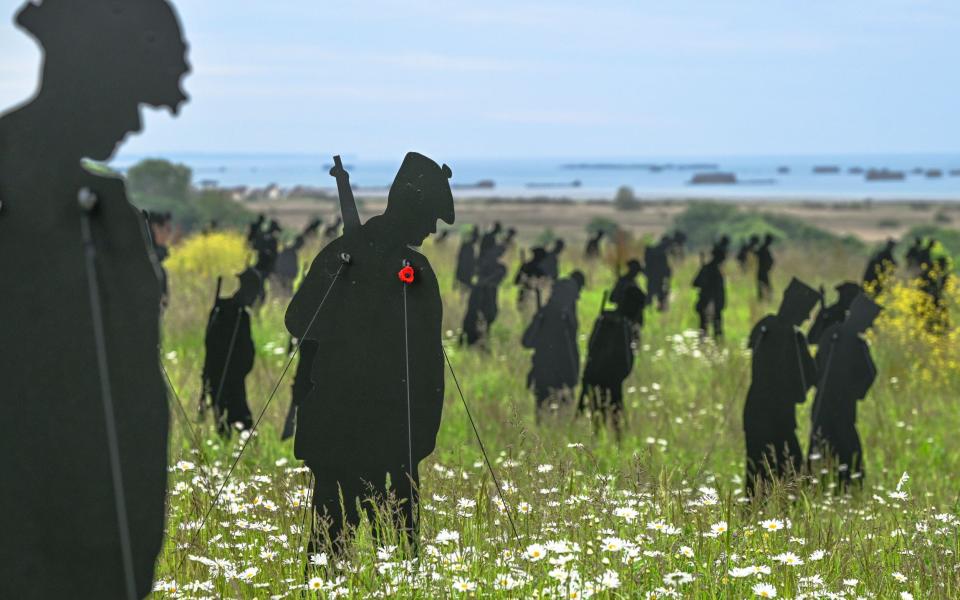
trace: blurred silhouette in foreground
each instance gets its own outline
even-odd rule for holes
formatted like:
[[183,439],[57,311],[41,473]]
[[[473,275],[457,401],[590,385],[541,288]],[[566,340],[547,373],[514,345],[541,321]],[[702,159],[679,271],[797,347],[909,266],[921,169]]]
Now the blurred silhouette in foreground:
[[250,430],[253,425],[253,417],[248,404],[245,381],[254,366],[255,351],[251,330],[248,308],[255,302],[262,287],[260,274],[255,268],[249,268],[238,275],[239,287],[234,296],[227,298],[217,298],[209,316],[205,339],[205,357],[203,371],[204,406],[212,406],[216,425],[219,435],[229,437],[233,428],[240,430]]
[[556,281],[547,304],[539,309],[524,334],[522,340],[523,347],[534,350],[531,369],[527,378],[527,388],[533,390],[536,401],[536,416],[539,424],[548,413],[564,412],[573,405],[573,394],[578,382],[580,373],[580,362],[577,341],[578,332],[577,305],[580,293],[585,285],[585,277],[581,272],[575,271],[568,277]]
[[857,403],[865,397],[876,378],[877,372],[868,346],[862,336],[872,325],[882,309],[861,292],[852,303],[848,318],[842,323],[832,325],[825,330],[817,351],[816,362],[819,378],[811,419],[812,425],[808,461],[812,474],[816,476],[820,468],[835,468],[840,492],[847,490],[852,481],[862,488],[864,475],[861,443],[856,427]]
[[387,512],[410,542],[414,541],[419,481],[418,465],[435,447],[444,399],[444,362],[441,343],[442,305],[437,279],[426,257],[411,248],[421,246],[427,237],[436,232],[438,218],[452,226],[455,216],[450,184],[451,170],[420,154],[408,152],[389,191],[386,211],[361,225],[346,172],[338,162],[331,172],[337,179],[344,221],[344,234],[320,251],[286,312],[286,326],[293,338],[317,342],[311,373],[313,391],[298,409],[295,451],[315,475],[314,507],[322,525],[312,545],[331,542],[339,553],[351,528],[359,524],[364,513],[372,520],[377,507]]
[[775,478],[789,478],[800,472],[803,456],[796,434],[795,405],[805,402],[808,390],[816,383],[816,368],[803,334],[797,329],[807,318],[819,299],[819,293],[794,277],[786,290],[778,313],[765,316],[751,331],[748,347],[752,350],[752,379],[744,408],[743,421],[747,450],[746,490],[749,495],[759,494]]
[[589,409],[597,432],[603,424],[609,423],[619,444],[622,438],[624,404],[623,399],[623,382],[633,370],[636,344],[639,332],[638,317],[642,316],[645,298],[638,287],[628,287],[623,292],[615,310],[610,311],[602,307],[600,316],[595,321],[588,344],[588,353],[583,373],[581,394],[579,400],[579,412],[583,413]]
[[43,48],[42,83],[33,98],[0,118],[0,314],[0,488],[0,598],[24,600],[58,598],[142,598],[151,593],[155,560],[163,545],[167,469],[168,403],[159,350],[161,284],[157,259],[144,214],[129,204],[123,180],[88,166],[83,160],[108,161],[127,134],[141,131],[141,105],[178,111],[186,97],[179,84],[189,70],[180,24],[170,4],[163,0],[49,0],[24,4],[15,22]]

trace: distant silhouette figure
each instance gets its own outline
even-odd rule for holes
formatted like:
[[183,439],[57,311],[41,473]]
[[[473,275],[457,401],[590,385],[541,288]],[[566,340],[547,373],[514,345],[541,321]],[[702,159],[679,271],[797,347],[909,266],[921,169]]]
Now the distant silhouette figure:
[[[932,333],[940,335],[949,332],[951,328],[950,314],[945,295],[953,270],[950,259],[946,255],[942,255],[921,265],[921,272],[919,280],[919,289],[929,297],[931,304],[931,310],[927,317],[927,329]],[[931,249],[927,250],[928,254],[932,249],[933,242],[930,243]]]
[[545,277],[551,281],[556,281],[559,277],[560,268],[559,264],[560,256],[563,252],[565,248],[565,243],[563,239],[557,239],[554,243],[553,248],[547,252],[541,263],[540,267]]
[[204,390],[213,408],[217,429],[221,436],[229,437],[233,428],[248,430],[254,425],[247,399],[245,379],[254,366],[255,350],[251,332],[248,308],[254,303],[262,286],[259,272],[250,267],[238,276],[240,289],[231,297],[217,299],[208,319],[205,340],[205,358],[203,370]]
[[436,231],[437,219],[454,224],[454,206],[450,184],[451,170],[418,153],[407,154],[389,191],[386,211],[360,225],[346,171],[338,165],[330,172],[337,178],[344,218],[344,234],[320,251],[286,312],[286,326],[292,336],[318,343],[310,377],[315,389],[298,409],[295,451],[317,478],[313,505],[322,519],[321,534],[342,549],[344,525],[356,526],[364,513],[371,515],[374,507],[366,501],[360,509],[357,501],[369,499],[381,505],[390,494],[401,504],[393,518],[412,538],[415,525],[419,462],[433,452],[441,417],[444,394],[444,366],[442,350],[442,306],[437,279],[426,257],[412,249]]
[[757,248],[760,243],[760,238],[756,235],[751,235],[747,241],[743,242],[738,250],[736,257],[736,260],[739,265],[742,272],[747,272],[749,259],[751,255],[755,253]]
[[545,249],[541,247],[536,247],[532,249],[532,258],[528,261],[522,262],[514,279],[514,283],[518,288],[518,304],[521,308],[525,306],[529,297],[533,294],[538,294],[543,287],[546,276],[541,265],[547,254]]
[[129,203],[123,179],[89,171],[81,160],[108,161],[127,134],[141,131],[141,105],[169,108],[175,114],[186,99],[179,82],[189,70],[179,21],[171,6],[163,0],[50,0],[23,4],[16,17],[17,26],[34,38],[43,50],[42,82],[35,96],[0,118],[0,415],[0,598],[24,600],[79,597],[130,600],[151,594],[155,560],[163,545],[169,420],[166,385],[159,365],[161,287],[155,253],[144,214]]
[[168,302],[169,292],[168,275],[164,267],[164,263],[169,256],[169,244],[173,234],[172,225],[172,215],[168,212],[147,212],[147,218],[153,243],[153,248],[156,256],[161,288],[161,302],[164,307]]
[[301,234],[297,236],[293,242],[285,246],[279,253],[275,261],[271,280],[282,290],[288,294],[292,292],[293,284],[300,272],[299,253],[308,238],[315,236],[317,231],[322,224],[321,220],[314,220],[307,225]]
[[861,336],[871,327],[881,309],[861,292],[851,304],[849,317],[842,323],[832,325],[825,330],[815,359],[819,376],[818,387],[812,412],[812,425],[810,442],[809,463],[815,474],[818,466],[827,458],[836,470],[840,491],[846,490],[852,481],[862,488],[863,482],[863,452],[856,426],[857,403],[865,397],[876,378],[877,372],[867,344]]
[[824,332],[832,326],[843,322],[854,300],[862,291],[861,285],[851,282],[843,282],[835,287],[838,294],[837,302],[829,306],[825,306],[823,295],[821,291],[821,306],[807,335],[808,344],[818,345]]
[[686,251],[687,236],[685,232],[678,230],[674,232],[674,233],[671,239],[670,249],[670,253],[676,260],[681,260],[685,257]]
[[803,457],[796,435],[795,405],[805,402],[808,389],[816,383],[816,368],[804,337],[797,328],[806,320],[820,297],[816,291],[794,278],[786,290],[778,314],[765,316],[751,331],[748,347],[752,350],[752,380],[745,404],[743,419],[747,452],[746,491],[752,495],[775,478],[787,477],[799,472]]
[[647,279],[648,292],[651,305],[655,299],[657,309],[662,312],[667,310],[670,289],[670,280],[672,273],[668,258],[668,252],[672,240],[667,236],[663,236],[657,245],[646,247],[644,259],[644,269]]
[[725,283],[722,267],[726,254],[722,244],[713,248],[711,260],[702,267],[693,282],[693,286],[699,290],[699,295],[695,307],[698,316],[701,335],[706,337],[711,323],[713,328],[713,336],[718,339],[723,336],[723,325],[722,314],[726,304]]
[[324,227],[323,237],[328,240],[334,238],[338,235],[343,222],[342,216],[337,216],[332,223]]
[[486,253],[495,250],[499,243],[499,236],[503,229],[502,224],[497,220],[491,230],[487,232],[481,237],[477,254],[478,260],[482,258]]
[[[627,264],[627,270],[625,274],[619,277],[612,290],[610,296],[610,301],[618,305],[626,299],[627,292],[632,289],[635,289],[639,292],[641,301],[641,309],[646,306],[648,300],[647,296],[637,282],[638,275],[644,271],[639,261],[635,259],[631,259]],[[638,326],[643,326],[643,311],[641,310],[638,314],[631,316]]]
[[259,233],[253,242],[253,248],[257,255],[255,267],[263,279],[267,278],[273,273],[278,255],[278,248],[279,244],[278,235],[282,229],[277,221],[271,220],[267,228]]
[[612,311],[603,310],[594,325],[588,344],[588,354],[583,374],[579,408],[581,413],[588,409],[593,417],[595,430],[608,421],[619,443],[622,439],[623,401],[623,382],[633,370],[635,346],[638,338],[638,327],[637,316],[642,316],[645,298],[638,287],[625,287],[616,309]]
[[914,276],[919,273],[922,262],[923,244],[923,239],[920,237],[915,237],[913,243],[908,249],[905,255],[906,265],[911,276]]
[[475,225],[466,236],[462,238],[458,256],[455,277],[458,284],[468,289],[472,286],[473,278],[475,274],[477,258],[477,251],[476,247],[479,236],[479,228]]
[[896,241],[890,238],[886,243],[884,247],[871,257],[866,268],[863,279],[863,287],[875,296],[883,291],[883,278],[897,266],[897,262],[892,254],[896,245]]
[[727,235],[722,235],[715,243],[712,249],[712,255],[720,260],[721,263],[725,261],[728,256],[731,242],[731,238]]
[[485,339],[499,312],[498,301],[498,291],[500,285],[507,275],[507,268],[499,262],[496,251],[489,251],[480,262],[477,272],[476,280],[472,285],[464,318],[460,343],[472,346]]
[[533,349],[532,366],[527,378],[527,386],[535,393],[537,423],[541,422],[546,413],[564,410],[572,405],[573,391],[578,383],[580,372],[579,350],[577,345],[578,325],[576,310],[579,295],[585,284],[585,278],[581,272],[575,271],[567,278],[558,280],[554,285],[548,303],[537,312],[523,336],[522,343],[524,348]]
[[775,238],[770,234],[766,234],[762,243],[756,250],[757,264],[757,283],[758,299],[762,301],[772,299],[772,290],[770,274],[775,263],[772,253],[771,248]]
[[600,248],[601,242],[605,234],[604,230],[598,230],[592,237],[588,239],[584,254],[587,259],[594,259],[600,257]]
[[263,225],[267,217],[261,212],[254,221],[250,223],[248,227],[247,240],[248,244],[252,247],[254,247],[262,233]]

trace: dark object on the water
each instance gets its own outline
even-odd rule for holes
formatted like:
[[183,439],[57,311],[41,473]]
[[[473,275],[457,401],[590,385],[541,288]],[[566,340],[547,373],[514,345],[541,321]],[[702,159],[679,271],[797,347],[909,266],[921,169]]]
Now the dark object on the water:
[[867,344],[861,336],[871,327],[882,309],[861,292],[852,303],[848,319],[841,324],[834,324],[824,332],[816,357],[816,364],[819,376],[811,420],[812,424],[808,462],[815,475],[818,464],[826,459],[836,470],[840,491],[846,490],[852,481],[862,488],[863,482],[863,460],[861,443],[856,427],[857,403],[865,397],[876,378],[877,372]]
[[559,277],[560,269],[559,262],[560,256],[563,252],[565,247],[565,243],[563,239],[557,239],[554,243],[553,248],[547,252],[541,263],[541,269],[545,277],[552,281],[556,281]]
[[468,303],[463,322],[460,343],[472,346],[485,339],[498,315],[498,294],[499,286],[506,277],[508,268],[498,261],[498,257],[495,252],[491,251],[481,260],[477,270],[476,279],[471,288]]
[[628,287],[623,292],[616,310],[609,311],[602,307],[600,315],[594,324],[588,344],[588,353],[582,379],[582,388],[579,400],[579,412],[584,412],[588,407],[593,417],[595,429],[609,421],[619,443],[622,436],[623,398],[623,382],[633,369],[635,347],[638,337],[638,324],[634,318],[642,313],[645,299],[638,287]]
[[256,300],[262,286],[260,273],[251,267],[239,275],[239,289],[231,298],[217,298],[208,320],[205,339],[205,357],[203,372],[204,393],[213,409],[217,429],[221,436],[229,437],[233,428],[248,430],[254,425],[247,399],[245,380],[253,367],[255,355],[248,309]]
[[757,264],[757,283],[758,299],[762,301],[771,299],[772,295],[772,288],[770,278],[770,274],[775,262],[772,253],[771,248],[774,238],[772,234],[766,234],[762,243],[756,250]]
[[760,237],[757,235],[751,235],[747,241],[743,242],[738,250],[736,257],[736,260],[740,267],[742,272],[746,272],[748,265],[748,261],[751,254],[755,253],[757,248],[760,243]]
[[144,104],[177,112],[186,97],[179,84],[189,70],[180,24],[171,6],[163,0],[48,0],[23,4],[15,22],[43,48],[42,82],[34,97],[0,119],[0,356],[0,598],[26,600],[76,597],[131,600],[151,594],[155,560],[163,546],[169,421],[166,385],[160,368],[159,337],[161,291],[155,256],[144,214],[129,203],[123,180],[86,167],[84,158],[107,162],[126,135],[141,130],[140,110]]
[[850,174],[857,175],[863,174],[865,171],[865,169],[861,167],[851,167],[846,171]]
[[536,413],[538,424],[547,411],[555,412],[572,406],[573,392],[579,380],[580,368],[579,350],[577,345],[578,325],[576,310],[578,298],[586,280],[581,272],[576,271],[568,277],[555,282],[549,300],[546,305],[539,309],[524,334],[522,340],[523,347],[534,350],[531,369],[527,377],[527,388],[533,390],[536,400]]
[[697,173],[690,179],[689,184],[692,185],[731,185],[737,183],[737,178],[734,173],[716,172],[711,173]]
[[816,368],[803,335],[797,328],[805,321],[820,298],[818,292],[794,278],[786,290],[778,314],[765,316],[751,331],[748,347],[752,350],[752,380],[744,408],[743,421],[747,451],[746,490],[751,496],[774,478],[790,477],[800,471],[803,457],[796,435],[795,405],[805,402],[808,389],[816,383]]
[[[319,517],[328,519],[319,534],[338,544],[345,523],[352,527],[360,522],[357,502],[366,498],[383,498],[392,493],[401,505],[393,517],[412,537],[415,525],[419,462],[433,451],[440,422],[444,393],[444,367],[441,341],[442,305],[436,277],[427,259],[414,249],[436,230],[437,219],[454,224],[453,198],[449,183],[451,170],[418,153],[408,153],[389,191],[386,211],[360,225],[358,220],[344,218],[345,232],[319,253],[287,310],[286,327],[293,337],[318,343],[310,377],[315,389],[298,409],[295,454],[309,465],[316,478],[315,507]],[[334,167],[345,215],[351,213],[349,205],[354,204],[346,170]],[[397,274],[409,265],[414,274],[413,283],[402,283]],[[343,511],[338,491],[343,494]]]
[[791,171],[790,167],[785,166],[781,166],[777,168],[777,173],[782,175],[785,174],[789,174]]
[[884,278],[890,276],[897,265],[897,261],[892,254],[897,242],[890,238],[886,243],[884,247],[871,257],[869,261],[863,277],[863,288],[875,296],[881,292],[883,288]]
[[[619,277],[610,295],[610,301],[618,305],[627,300],[627,293],[632,289],[636,289],[641,300],[640,309],[636,314],[626,314],[639,326],[643,326],[643,309],[647,303],[647,296],[637,282],[638,275],[644,271],[639,261],[635,259],[631,259],[627,264],[627,272],[623,275]],[[629,293],[633,296],[633,291]]]
[[844,282],[834,287],[838,294],[837,302],[829,306],[825,306],[825,299],[821,288],[821,308],[818,312],[815,319],[808,332],[807,337],[808,344],[818,345],[825,331],[834,325],[843,323],[855,298],[863,292],[861,286],[853,282]]
[[894,171],[886,169],[870,169],[866,172],[865,179],[867,181],[903,181],[906,177],[905,173],[901,171]]
[[460,285],[466,288],[471,287],[476,268],[477,257],[476,252],[476,246],[479,236],[479,228],[475,225],[466,237],[462,239],[458,255],[455,278]]
[[711,323],[713,328],[713,336],[718,339],[723,336],[723,327],[722,314],[725,307],[725,282],[722,267],[726,254],[723,244],[718,244],[713,249],[711,259],[701,268],[693,282],[693,286],[699,290],[699,294],[695,307],[699,320],[699,327],[702,336],[706,337]]
[[585,257],[589,259],[597,258],[600,254],[600,243],[605,234],[604,230],[598,230],[588,241],[585,250]]
[[939,178],[943,177],[943,171],[940,169],[929,169],[923,174],[928,178]]
[[534,292],[538,293],[543,284],[545,278],[545,274],[542,269],[542,263],[547,254],[545,249],[541,247],[536,247],[532,249],[533,257],[528,261],[524,261],[519,268],[513,282],[518,288],[518,305],[523,306],[529,296],[530,292]]
[[825,166],[817,166],[813,167],[813,174],[838,174],[842,171],[839,166],[831,165]]
[[667,309],[672,271],[668,259],[668,252],[672,240],[667,236],[663,236],[657,245],[646,247],[644,258],[644,271],[647,278],[648,292],[651,304],[656,298],[658,310],[662,312]]

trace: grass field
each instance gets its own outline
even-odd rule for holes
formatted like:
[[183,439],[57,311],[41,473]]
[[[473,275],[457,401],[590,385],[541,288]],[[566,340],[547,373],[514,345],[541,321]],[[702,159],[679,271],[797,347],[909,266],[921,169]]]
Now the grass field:
[[[464,409],[448,372],[446,404],[436,452],[423,465],[419,556],[411,560],[397,539],[375,540],[364,526],[346,562],[336,564],[328,555],[307,556],[310,474],[294,457],[291,443],[279,441],[293,374],[288,373],[214,506],[213,499],[244,442],[238,435],[226,443],[215,435],[210,422],[197,423],[203,332],[217,274],[238,273],[246,259],[239,236],[219,235],[187,240],[170,259],[172,299],[164,323],[164,363],[179,398],[170,397],[175,420],[171,457],[168,539],[157,569],[156,598],[446,597],[590,598],[960,598],[960,512],[956,474],[960,469],[956,406],[960,391],[958,335],[934,336],[925,332],[908,288],[899,288],[883,301],[890,307],[870,339],[880,376],[860,409],[859,427],[865,448],[866,482],[864,492],[844,497],[820,486],[781,486],[764,502],[746,503],[741,489],[744,466],[741,413],[750,377],[744,341],[753,323],[775,307],[756,303],[752,279],[731,261],[726,266],[728,297],[724,343],[701,343],[695,333],[694,292],[690,285],[698,265],[695,254],[676,265],[670,311],[648,314],[636,366],[626,385],[627,426],[622,446],[603,433],[595,437],[588,420],[564,416],[539,429],[534,423],[532,395],[523,388],[530,358],[518,341],[530,315],[517,309],[515,287],[504,285],[500,298],[501,313],[485,351],[458,349],[455,339],[466,300],[451,285],[457,240],[425,249],[439,277],[444,297],[445,344],[503,489],[507,506],[500,502]],[[281,319],[288,299],[271,294],[253,320],[258,362],[246,385],[256,415],[263,409],[287,362],[287,336]],[[866,258],[836,248],[779,248],[774,282],[777,297],[793,274],[815,286],[859,278]],[[582,265],[572,247],[562,271],[578,266],[588,274],[588,288],[579,300],[581,351],[614,272],[604,262]],[[800,439],[806,446],[810,401],[799,409]],[[518,257],[509,253],[511,274]],[[300,260],[313,258],[314,246]]]

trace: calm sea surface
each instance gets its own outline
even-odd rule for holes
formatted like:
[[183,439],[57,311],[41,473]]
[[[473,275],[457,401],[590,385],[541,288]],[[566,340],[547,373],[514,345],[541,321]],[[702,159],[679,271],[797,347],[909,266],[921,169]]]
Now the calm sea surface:
[[[640,198],[670,198],[847,199],[906,200],[960,200],[960,154],[876,155],[659,158],[567,159],[463,159],[436,157],[451,165],[458,196],[509,197],[560,196],[578,199],[610,199],[620,185],[630,186]],[[301,185],[334,189],[335,182],[327,173],[332,157],[316,155],[196,154],[171,154],[160,157],[192,166],[195,182],[209,181],[221,186],[263,187],[273,183],[286,188]],[[354,185],[374,192],[390,184],[403,157],[390,161],[343,156]],[[688,183],[696,173],[722,172],[736,175],[737,184],[695,185]],[[905,173],[900,181],[867,181],[864,173],[869,169],[885,169]],[[123,170],[144,157],[127,155],[114,160],[113,167]],[[485,180],[493,183],[493,188],[469,189],[471,185]],[[819,167],[829,167],[830,173],[814,172]]]

